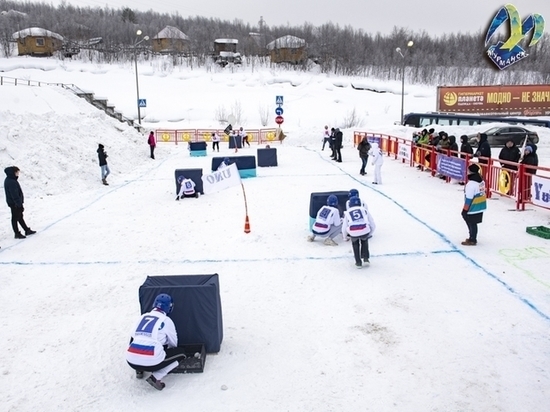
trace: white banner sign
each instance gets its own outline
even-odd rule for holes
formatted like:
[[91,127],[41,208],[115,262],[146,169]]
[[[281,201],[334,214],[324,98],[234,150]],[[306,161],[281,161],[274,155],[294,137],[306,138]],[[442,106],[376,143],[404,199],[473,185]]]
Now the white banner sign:
[[533,204],[541,207],[550,208],[550,179],[548,178],[537,176],[536,175],[532,177],[531,192],[531,200]]
[[241,182],[241,180],[236,164],[232,163],[227,167],[221,170],[208,174],[202,176],[204,194],[208,194],[213,193],[226,189],[230,187],[239,185]]
[[405,143],[398,143],[398,158],[410,161],[411,157],[411,146],[410,146]]

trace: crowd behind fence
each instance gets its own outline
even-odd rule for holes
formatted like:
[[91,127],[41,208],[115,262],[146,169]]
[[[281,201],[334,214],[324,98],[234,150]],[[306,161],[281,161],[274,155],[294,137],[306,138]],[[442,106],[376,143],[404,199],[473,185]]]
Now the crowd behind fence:
[[[463,152],[446,149],[440,149],[431,145],[418,145],[410,140],[385,134],[354,131],[354,147],[366,136],[371,143],[376,142],[386,155],[416,168],[429,171],[432,176],[440,176],[447,182],[466,182],[467,176],[467,169],[470,164],[475,163],[479,165],[487,188],[487,198],[497,195],[512,199],[515,203],[516,210],[524,210],[527,204],[546,209],[550,209],[550,168],[546,167],[527,165],[489,158],[480,157],[474,160],[474,156]],[[530,174],[527,169],[536,171]]]

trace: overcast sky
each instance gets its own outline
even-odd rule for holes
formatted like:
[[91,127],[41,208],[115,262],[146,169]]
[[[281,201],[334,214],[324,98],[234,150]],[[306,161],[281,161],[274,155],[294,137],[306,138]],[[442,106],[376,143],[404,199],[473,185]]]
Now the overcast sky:
[[[330,21],[341,26],[350,25],[355,28],[361,28],[368,32],[389,34],[394,26],[407,28],[415,32],[424,30],[431,35],[449,33],[486,31],[489,23],[500,7],[509,2],[505,0],[440,0],[417,0],[413,2],[403,0],[391,1],[341,0],[279,0],[275,1],[225,0],[158,0],[154,2],[147,0],[71,0],[66,3],[79,6],[102,7],[106,5],[114,8],[129,7],[135,10],[148,10],[152,8],[159,12],[177,12],[184,17],[195,16],[218,18],[231,21],[238,19],[257,26],[261,15],[269,26],[284,25],[298,26],[306,22],[318,26]],[[542,0],[519,0],[512,2],[518,10],[522,19],[533,13],[540,13],[550,22],[550,2]],[[63,0],[50,0],[51,4],[58,5]],[[546,32],[550,31],[550,23],[548,23]]]

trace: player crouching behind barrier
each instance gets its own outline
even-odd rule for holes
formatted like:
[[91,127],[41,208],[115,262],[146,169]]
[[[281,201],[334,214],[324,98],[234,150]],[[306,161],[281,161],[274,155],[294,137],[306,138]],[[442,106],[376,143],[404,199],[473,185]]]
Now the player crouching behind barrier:
[[368,244],[368,239],[371,229],[369,225],[368,212],[362,205],[360,198],[354,196],[349,199],[349,207],[344,213],[342,228],[342,234],[345,240],[351,239],[353,251],[355,259],[355,264],[357,268],[361,268],[363,266],[363,262],[368,264],[370,256]]
[[312,235],[308,236],[307,240],[313,242],[316,236],[325,237],[324,244],[330,246],[336,246],[337,244],[333,239],[339,234],[342,222],[338,207],[338,198],[334,194],[327,197],[327,205],[324,205],[318,212],[312,228]]
[[195,186],[196,186],[193,180],[183,177],[181,182],[180,185],[180,190],[175,200],[178,201],[186,197],[192,197],[197,198],[199,197],[199,193],[195,191]]
[[153,373],[145,380],[157,390],[162,390],[166,385],[160,380],[178,366],[180,361],[186,358],[183,348],[177,348],[178,338],[174,323],[168,316],[173,310],[173,301],[171,296],[167,294],[159,294],[155,299],[152,310],[141,316],[131,337],[129,346],[126,353],[126,359],[130,367],[136,370],[136,377],[142,379],[144,370]]

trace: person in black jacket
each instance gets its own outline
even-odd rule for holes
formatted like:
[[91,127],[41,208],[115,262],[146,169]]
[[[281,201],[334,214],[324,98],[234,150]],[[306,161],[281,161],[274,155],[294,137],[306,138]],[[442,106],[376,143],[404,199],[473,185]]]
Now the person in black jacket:
[[[460,138],[461,144],[460,148],[460,152],[463,153],[470,155],[473,155],[473,150],[470,144],[469,145],[468,136],[463,134]],[[460,157],[465,158],[467,157],[463,155]]]
[[107,181],[106,180],[107,176],[110,174],[110,170],[107,163],[107,159],[108,155],[107,154],[104,150],[104,146],[100,143],[97,150],[99,163],[101,170],[101,174],[102,182],[104,185],[108,185]]
[[360,157],[362,161],[362,165],[360,171],[360,175],[365,175],[366,173],[365,169],[368,163],[369,152],[371,148],[371,146],[368,140],[367,136],[364,136],[360,143],[358,144],[357,148],[359,152],[359,157]]
[[[11,223],[16,239],[23,239],[30,235],[37,233],[29,227],[28,227],[24,220],[23,215],[24,209],[23,205],[24,201],[24,196],[18,180],[20,169],[15,166],[11,166],[4,169],[6,176],[4,183],[5,194],[6,196],[6,201],[11,210]],[[24,236],[19,230],[18,223],[22,227],[25,232]]]
[[531,196],[531,190],[532,176],[536,175],[537,171],[536,167],[538,164],[538,156],[536,152],[536,146],[530,145],[529,144],[525,146],[523,157],[520,161],[520,163],[525,165],[536,166],[532,167],[525,167],[525,183],[524,187],[525,199],[529,200]]
[[[509,139],[501,150],[499,154],[499,160],[503,160],[509,162],[518,163],[520,159],[521,155],[519,148],[517,147],[512,139]],[[503,168],[511,170],[517,170],[517,165],[510,164],[506,163],[501,163]]]
[[479,157],[479,163],[484,164],[488,164],[489,158],[491,158],[491,148],[488,142],[486,133],[478,133],[476,138],[478,142],[478,148],[473,157]]
[[341,151],[343,139],[343,134],[338,127],[335,129],[334,148],[335,157],[336,158],[332,159],[338,162],[342,162]]

